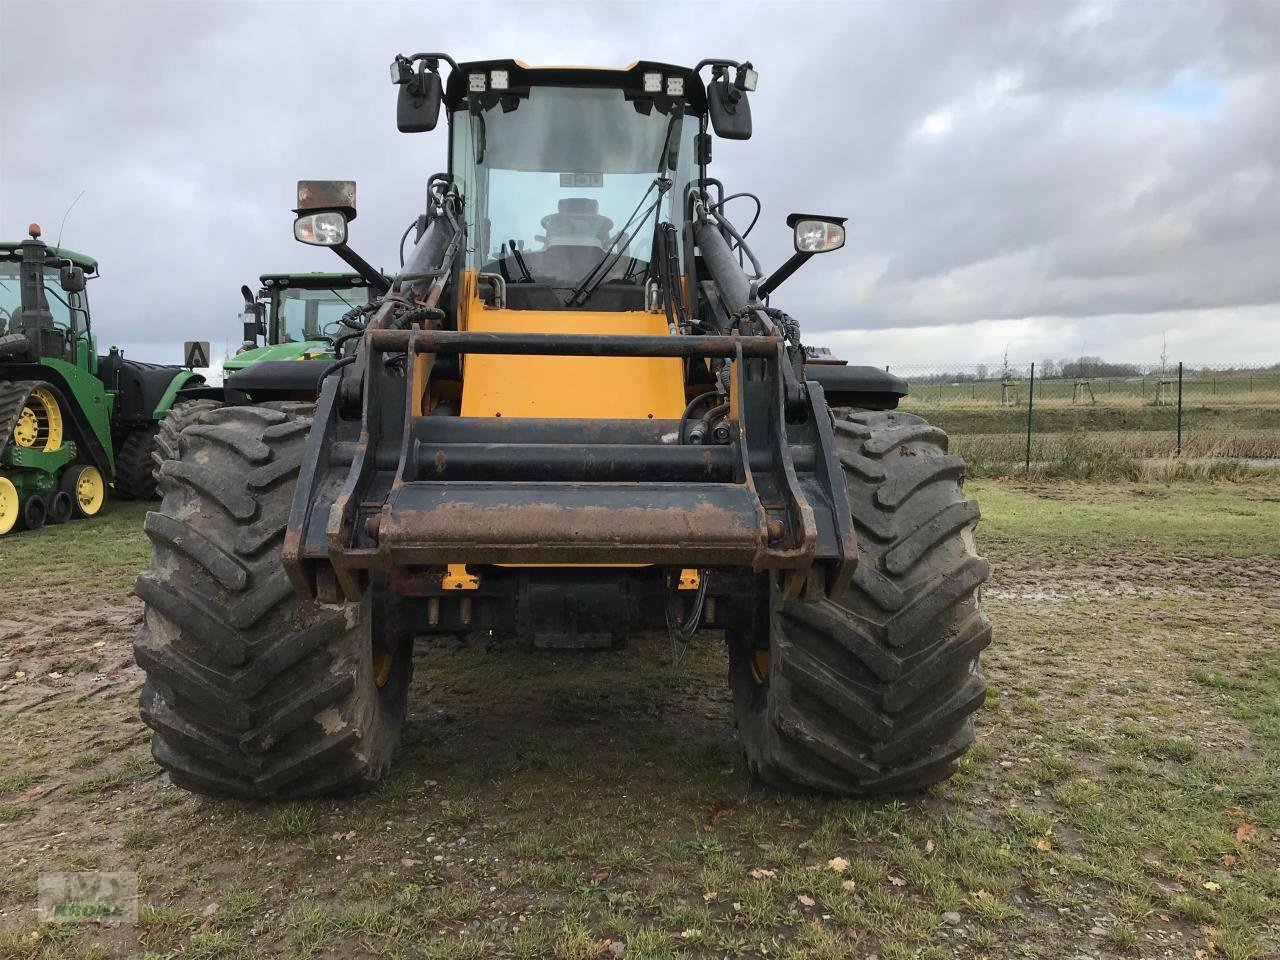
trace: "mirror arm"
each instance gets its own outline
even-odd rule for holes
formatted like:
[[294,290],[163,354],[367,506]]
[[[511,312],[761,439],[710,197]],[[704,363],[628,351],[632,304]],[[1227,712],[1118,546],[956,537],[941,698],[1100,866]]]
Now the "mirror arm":
[[812,252],[796,252],[772,274],[757,287],[757,295],[761,298],[765,298],[793,274],[808,260],[816,254]]
[[330,248],[368,282],[371,288],[381,295],[387,293],[391,287],[390,283],[379,270],[370,264],[344,242]]

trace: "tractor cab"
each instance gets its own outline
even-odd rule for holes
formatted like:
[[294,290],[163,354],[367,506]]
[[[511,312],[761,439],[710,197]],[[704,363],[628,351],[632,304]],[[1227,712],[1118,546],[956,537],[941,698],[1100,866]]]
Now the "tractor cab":
[[[49,248],[40,238],[40,225],[30,224],[28,240],[0,244],[0,337],[24,337],[26,342],[22,357],[32,362],[42,358],[55,358],[95,373],[97,364],[90,327],[85,279],[97,275],[97,262],[91,258],[71,251]],[[18,341],[10,339],[8,356],[16,359]]]
[[313,272],[262,274],[256,296],[246,285],[241,291],[244,298],[244,343],[238,353],[224,362],[224,370],[236,371],[261,362],[333,358],[333,340],[353,329],[342,322],[343,315],[370,302],[372,291],[364,278],[354,273]]

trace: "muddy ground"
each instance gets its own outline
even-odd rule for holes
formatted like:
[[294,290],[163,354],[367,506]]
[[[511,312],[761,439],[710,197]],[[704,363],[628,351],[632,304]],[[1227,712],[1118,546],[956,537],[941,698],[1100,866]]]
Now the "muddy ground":
[[[622,652],[538,655],[441,643],[419,649],[408,733],[393,777],[375,794],[352,800],[259,807],[196,797],[174,788],[149,758],[149,733],[135,715],[141,676],[129,653],[142,611],[127,587],[146,554],[139,505],[118,508],[110,518],[0,542],[8,575],[0,601],[0,958],[111,957],[852,957],[893,959],[962,957],[1277,957],[1280,943],[1280,488],[1039,488],[974,484],[986,507],[982,542],[996,569],[985,598],[998,634],[986,660],[991,687],[976,746],[957,777],[925,795],[871,803],[789,796],[749,784],[737,751],[719,638],[707,633],[678,670],[665,637],[646,636]],[[42,871],[134,871],[141,882],[138,924],[39,924],[34,907]]]

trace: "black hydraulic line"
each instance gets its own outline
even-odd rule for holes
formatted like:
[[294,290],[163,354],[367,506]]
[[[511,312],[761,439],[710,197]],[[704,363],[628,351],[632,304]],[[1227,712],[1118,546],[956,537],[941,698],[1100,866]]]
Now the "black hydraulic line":
[[719,396],[719,391],[713,390],[699,395],[691,400],[686,406],[680,420],[680,425],[678,433],[679,440],[682,444],[686,442],[685,431],[689,418],[698,404],[711,398],[715,398]]

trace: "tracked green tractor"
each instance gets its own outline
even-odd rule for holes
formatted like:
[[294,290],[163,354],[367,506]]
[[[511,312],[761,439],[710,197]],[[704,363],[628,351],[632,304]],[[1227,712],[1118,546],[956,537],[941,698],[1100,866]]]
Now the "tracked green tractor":
[[978,660],[992,633],[978,596],[989,569],[974,547],[978,508],[962,494],[963,465],[940,430],[896,408],[908,385],[878,368],[845,364],[802,343],[800,323],[781,308],[779,290],[810,259],[844,246],[843,217],[796,213],[787,218],[795,253],[768,274],[725,209],[734,195],[709,173],[714,138],[748,139],[753,66],[717,58],[690,68],[643,61],[622,69],[532,67],[512,59],[457,64],[443,53],[396,57],[397,126],[412,134],[449,122],[449,170],[428,179],[426,210],[412,213],[413,250],[389,285],[347,244],[356,188],[350,181],[299,182],[295,238],[332,248],[377,294],[369,309],[346,314],[315,403],[244,396],[184,430],[160,474],[165,500],[145,521],[154,557],[134,588],[147,606],[134,654],[147,675],[141,705],[156,757],[175,783],[196,791],[253,798],[301,797],[369,788],[387,773],[405,722],[415,639],[433,634],[500,636],[535,651],[614,647],[639,631],[667,631],[677,652],[699,643],[723,643],[739,735],[749,771],[772,786],[851,795],[919,790],[950,775],[971,743],[986,684]]
[[103,508],[110,486],[123,498],[149,498],[155,495],[152,458],[159,419],[188,400],[188,391],[203,383],[203,377],[186,369],[126,360],[115,347],[99,357],[86,294],[86,278],[97,276],[97,261],[81,254],[49,247],[40,239],[39,225],[32,224],[27,241],[0,243],[0,534],[96,515]]

